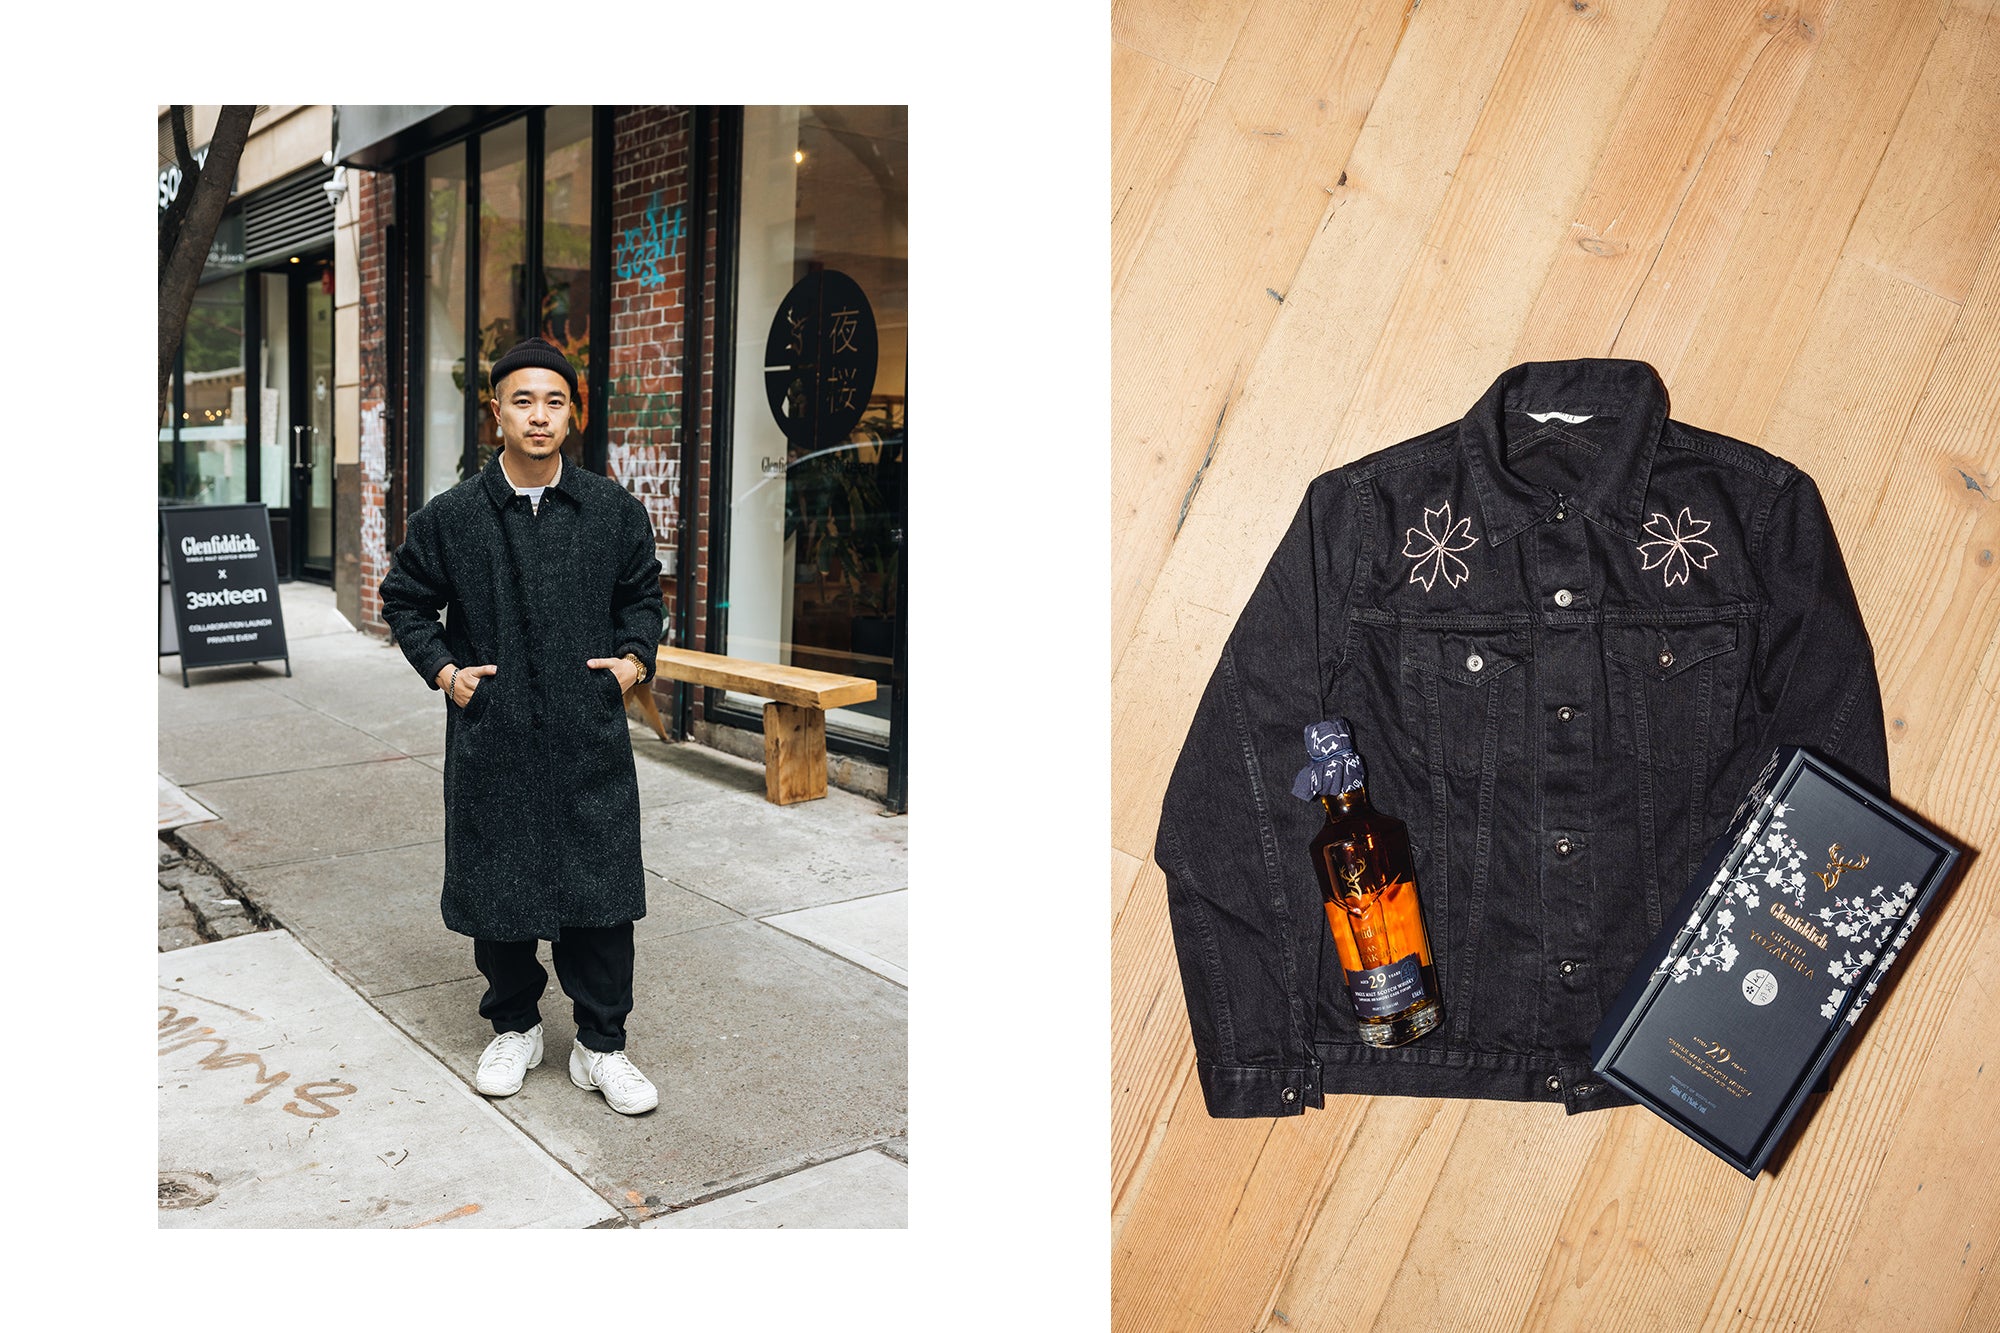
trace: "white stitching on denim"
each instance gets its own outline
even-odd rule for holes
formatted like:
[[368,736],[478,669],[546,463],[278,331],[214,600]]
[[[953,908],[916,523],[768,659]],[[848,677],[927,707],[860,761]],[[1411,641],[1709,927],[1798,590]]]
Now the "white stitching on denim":
[[1477,539],[1470,529],[1471,519],[1467,517],[1454,520],[1451,502],[1446,501],[1440,508],[1425,508],[1425,526],[1421,529],[1413,526],[1407,529],[1405,543],[1401,553],[1414,561],[1408,582],[1421,584],[1427,593],[1431,591],[1440,573],[1449,587],[1455,588],[1469,581],[1471,569],[1454,553],[1476,547]]
[[1683,506],[1676,518],[1654,511],[1643,530],[1655,540],[1635,545],[1642,558],[1642,570],[1662,568],[1665,587],[1688,583],[1691,569],[1705,569],[1720,553],[1715,546],[1698,538],[1712,525],[1708,521],[1695,518],[1688,507]]

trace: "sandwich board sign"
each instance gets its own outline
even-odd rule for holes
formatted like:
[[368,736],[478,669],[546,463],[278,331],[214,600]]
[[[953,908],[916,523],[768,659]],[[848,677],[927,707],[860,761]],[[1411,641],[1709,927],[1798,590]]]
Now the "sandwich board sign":
[[170,649],[163,615],[161,656],[178,651],[184,688],[189,668],[280,660],[291,675],[270,535],[268,508],[262,504],[161,506],[160,520],[173,632]]

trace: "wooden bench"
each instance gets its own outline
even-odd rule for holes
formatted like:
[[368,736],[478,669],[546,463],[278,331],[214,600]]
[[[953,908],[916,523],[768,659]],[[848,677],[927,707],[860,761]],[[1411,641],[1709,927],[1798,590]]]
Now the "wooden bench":
[[[754,695],[771,700],[764,706],[764,728],[767,800],[783,805],[824,797],[827,790],[827,756],[825,734],[825,709],[875,700],[878,686],[871,679],[739,659],[720,655],[663,646],[657,650],[656,677]],[[669,736],[650,687],[639,689],[636,701],[649,726],[664,740]]]

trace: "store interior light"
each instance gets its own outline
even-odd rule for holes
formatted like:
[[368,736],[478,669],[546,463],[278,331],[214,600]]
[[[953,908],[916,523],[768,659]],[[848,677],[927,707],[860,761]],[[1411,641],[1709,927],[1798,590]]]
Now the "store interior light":
[[292,256],[289,261],[291,264],[296,264],[300,262],[299,256]]
[[805,156],[802,149],[795,149],[794,158],[795,164],[802,164]]

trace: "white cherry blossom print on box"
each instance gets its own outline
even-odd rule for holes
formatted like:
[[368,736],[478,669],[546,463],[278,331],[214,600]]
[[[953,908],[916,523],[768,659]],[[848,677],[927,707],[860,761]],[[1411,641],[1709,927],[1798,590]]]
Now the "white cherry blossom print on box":
[[1470,567],[1455,553],[1473,548],[1477,540],[1470,532],[1470,518],[1453,519],[1451,503],[1447,502],[1438,508],[1426,508],[1424,528],[1407,528],[1403,554],[1415,561],[1408,582],[1421,584],[1428,594],[1441,573],[1448,586],[1456,589],[1470,577]]

